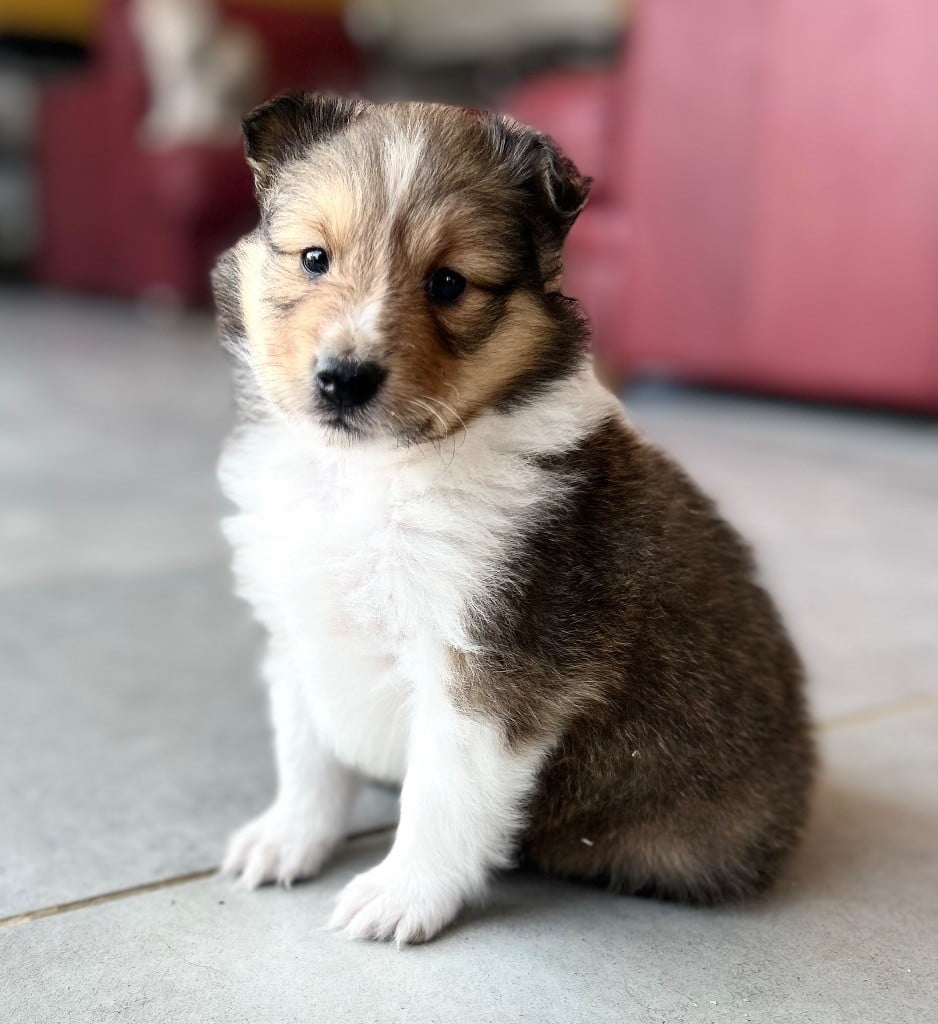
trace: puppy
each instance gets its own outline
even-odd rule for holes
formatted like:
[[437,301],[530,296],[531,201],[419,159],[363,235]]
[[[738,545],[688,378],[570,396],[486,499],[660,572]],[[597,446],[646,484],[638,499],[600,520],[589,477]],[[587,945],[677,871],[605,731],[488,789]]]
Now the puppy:
[[597,882],[627,892],[706,903],[755,893],[772,881],[802,829],[813,762],[798,657],[739,537],[682,471],[631,426],[615,399],[594,380],[580,308],[560,291],[562,241],[586,201],[589,183],[544,135],[502,116],[431,104],[378,104],[288,93],[253,111],[243,124],[261,212],[259,227],[221,258],[214,275],[221,333],[236,361],[241,420],[221,462],[220,480],[240,512],[226,523],[239,589],[270,634],[266,663],[280,785],[272,806],[231,841],[224,868],[250,886],[314,876],[344,834],[349,804],[365,778],[402,785],[400,823],[388,857],[347,884],[331,919],[351,937],[415,943],[432,937],[484,891],[491,872],[522,860],[548,874]]

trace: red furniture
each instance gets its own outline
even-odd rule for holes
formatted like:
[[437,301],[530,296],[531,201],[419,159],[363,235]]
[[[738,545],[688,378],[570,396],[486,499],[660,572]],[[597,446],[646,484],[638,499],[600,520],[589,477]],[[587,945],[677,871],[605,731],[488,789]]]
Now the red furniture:
[[[40,109],[38,163],[41,238],[36,270],[39,280],[55,286],[133,296],[156,293],[190,304],[209,298],[208,271],[219,253],[253,225],[257,215],[239,140],[227,145],[193,145],[154,152],[141,143],[137,129],[148,102],[141,61],[128,20],[128,0],[110,0],[106,7],[90,72],[57,82],[46,90]],[[347,38],[337,12],[311,13],[273,7],[222,3],[224,16],[250,24],[263,41],[268,71],[267,94],[297,86],[346,89],[359,82],[360,56]]]
[[595,197],[570,236],[567,290],[581,294],[596,323],[596,348],[607,359],[635,373],[651,370],[698,381],[798,395],[938,411],[938,96],[933,75],[938,62],[938,6],[931,0],[835,0],[713,1],[645,0],[638,10],[626,60],[608,77],[562,76],[532,84],[508,100],[511,111],[554,134],[598,181]]

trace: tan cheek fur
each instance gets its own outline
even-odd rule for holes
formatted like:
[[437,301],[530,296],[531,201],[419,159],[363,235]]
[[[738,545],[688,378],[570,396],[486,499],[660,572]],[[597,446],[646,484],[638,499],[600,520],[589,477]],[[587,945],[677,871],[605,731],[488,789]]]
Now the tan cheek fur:
[[[352,189],[340,187],[339,183],[319,180],[291,187],[292,201],[280,216],[275,215],[269,228],[274,249],[255,236],[245,243],[240,262],[243,312],[254,372],[266,397],[289,415],[302,415],[309,412],[311,370],[324,346],[339,352],[353,348],[361,339],[355,336],[354,319],[369,291],[356,284],[367,277],[361,259],[362,246],[356,243],[350,228],[358,202]],[[333,258],[333,267],[324,279],[312,282],[302,269],[299,254],[312,245],[323,245]],[[305,211],[303,216],[289,216],[291,207]]]
[[262,241],[252,236],[242,242],[239,257],[239,275],[242,282],[241,298],[243,319],[249,344],[250,363],[263,394],[273,404],[287,411],[298,414],[304,411],[296,393],[296,382],[308,376],[302,364],[306,356],[303,349],[286,345],[280,320],[272,316],[269,280],[269,251]]
[[552,325],[534,295],[519,291],[511,297],[494,333],[477,351],[459,361],[452,380],[452,392],[464,419],[474,416],[503,397],[515,382],[534,366],[539,349],[549,336]]

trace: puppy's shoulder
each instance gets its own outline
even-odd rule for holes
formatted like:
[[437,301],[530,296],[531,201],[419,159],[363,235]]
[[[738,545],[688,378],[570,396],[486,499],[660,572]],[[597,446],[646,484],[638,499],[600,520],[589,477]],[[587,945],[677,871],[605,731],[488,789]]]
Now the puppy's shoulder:
[[573,497],[581,504],[587,503],[599,515],[608,514],[616,518],[641,523],[644,516],[658,517],[685,507],[690,500],[701,507],[695,511],[713,512],[715,507],[672,457],[656,445],[631,421],[619,403],[595,401],[594,406],[594,423],[576,439],[575,443],[559,451],[546,452],[540,461],[546,470],[567,483]]
[[754,567],[748,546],[724,519],[716,505],[674,459],[647,438],[628,418],[620,405],[609,409],[573,446],[541,456],[543,468],[565,495],[553,518],[530,536],[525,554],[528,565],[538,565],[553,578],[566,577],[580,587],[587,575],[592,590],[604,582],[606,590],[619,590],[627,584],[633,593],[637,579],[654,589],[671,590],[690,575],[751,577]]

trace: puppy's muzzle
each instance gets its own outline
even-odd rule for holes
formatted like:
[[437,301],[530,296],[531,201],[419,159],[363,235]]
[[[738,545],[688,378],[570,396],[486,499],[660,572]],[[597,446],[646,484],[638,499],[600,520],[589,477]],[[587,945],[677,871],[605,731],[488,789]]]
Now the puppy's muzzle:
[[330,409],[340,413],[347,412],[365,405],[376,395],[387,374],[379,364],[372,362],[362,362],[348,358],[329,357],[318,362],[314,375],[314,386],[321,402]]

